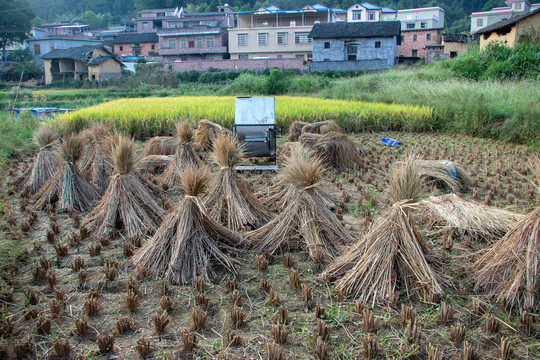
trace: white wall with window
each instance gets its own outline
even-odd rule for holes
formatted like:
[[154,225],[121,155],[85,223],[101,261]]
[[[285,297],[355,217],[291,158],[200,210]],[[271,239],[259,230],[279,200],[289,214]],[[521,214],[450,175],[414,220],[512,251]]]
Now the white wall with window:
[[286,32],[278,32],[277,35],[277,44],[282,45],[286,45],[287,43],[288,33]]
[[247,44],[247,35],[249,34],[243,33],[239,34],[237,34],[237,45],[240,46],[246,46]]
[[205,47],[214,47],[215,45],[215,40],[214,36],[205,36]]
[[196,42],[195,46],[198,47],[203,47],[203,36],[196,36]]
[[183,48],[187,48],[188,46],[188,42],[186,37],[182,37],[180,40],[180,47]]
[[308,37],[309,33],[305,32],[296,32],[295,35],[295,44],[308,44],[312,42],[312,39]]
[[267,45],[268,43],[268,33],[258,33],[257,36],[258,41],[258,45]]

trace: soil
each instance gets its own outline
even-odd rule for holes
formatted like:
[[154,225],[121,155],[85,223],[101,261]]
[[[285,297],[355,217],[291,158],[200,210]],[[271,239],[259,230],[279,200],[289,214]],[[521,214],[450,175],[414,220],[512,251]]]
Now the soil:
[[[137,342],[142,337],[150,340],[151,350],[146,359],[214,359],[268,359],[266,343],[274,341],[272,330],[280,306],[288,310],[287,341],[281,345],[285,359],[315,359],[317,320],[314,309],[318,306],[325,312],[319,317],[329,328],[329,359],[362,359],[366,357],[362,314],[355,312],[356,302],[338,295],[332,284],[317,278],[325,266],[313,263],[302,249],[286,249],[272,257],[266,270],[257,270],[255,254],[242,255],[236,275],[217,267],[204,293],[209,299],[206,324],[202,329],[192,330],[191,309],[195,307],[197,291],[194,286],[170,286],[169,296],[175,305],[166,315],[170,321],[163,333],[155,333],[154,316],[162,314],[160,280],[144,276],[131,265],[121,245],[128,240],[118,237],[110,240],[98,256],[90,256],[88,239],[69,246],[68,255],[59,259],[53,243],[46,241],[51,220],[46,211],[38,212],[37,220],[27,232],[20,227],[31,211],[25,204],[28,200],[10,192],[7,183],[14,175],[23,171],[25,164],[14,163],[3,174],[1,203],[4,215],[9,208],[17,220],[11,225],[7,216],[0,218],[0,253],[2,257],[1,324],[0,358],[15,358],[16,346],[28,341],[28,351],[19,350],[21,358],[55,358],[55,340],[69,340],[71,354],[65,358],[118,359],[138,359]],[[376,329],[370,336],[377,346],[378,359],[437,359],[434,348],[443,353],[445,359],[463,359],[463,346],[451,340],[452,327],[464,324],[465,338],[481,359],[500,359],[501,338],[508,337],[512,345],[514,358],[540,358],[538,325],[534,323],[530,335],[523,331],[518,314],[506,311],[502,305],[489,302],[480,294],[475,294],[467,270],[474,257],[469,255],[490,245],[457,238],[449,251],[442,248],[443,238],[431,227],[417,219],[424,234],[442,263],[444,273],[451,279],[444,295],[437,304],[400,293],[393,306],[361,304],[375,313]],[[356,239],[366,232],[370,223],[390,205],[386,192],[390,165],[412,152],[423,158],[451,160],[461,164],[477,182],[474,190],[462,196],[525,214],[538,205],[529,162],[533,155],[525,147],[458,135],[424,134],[385,132],[352,135],[363,152],[361,168],[343,172],[327,171],[325,178],[329,189],[345,201],[342,221]],[[43,257],[49,260],[56,275],[56,289],[65,292],[59,316],[52,315],[50,303],[55,297],[55,292],[46,279],[35,280],[33,274]],[[231,323],[231,297],[224,288],[228,277],[236,277],[246,324],[236,330]],[[91,291],[97,291],[100,307],[98,315],[88,316],[89,332],[85,335],[75,335],[75,320],[85,314],[84,305]],[[403,304],[416,310],[416,324],[422,329],[418,343],[407,341],[407,330],[400,318]],[[70,235],[79,231],[69,214],[56,214],[55,218],[61,231],[55,236],[55,243],[69,244]],[[283,253],[291,254],[302,284],[311,289],[312,300],[302,300],[302,289],[291,287],[289,281],[290,268],[283,265]],[[135,277],[139,292],[137,309],[130,313],[126,307],[126,283],[130,277]],[[251,172],[244,175],[260,189],[268,185],[276,174]],[[78,255],[86,262],[87,279],[82,284],[70,265]],[[108,352],[99,352],[97,335],[114,334],[114,349]],[[184,349],[182,329],[195,332],[198,345],[193,351]],[[116,279],[105,279],[104,267],[106,258],[119,262]],[[35,313],[50,320],[52,325],[50,333],[41,335],[37,330]],[[269,304],[269,294],[260,289],[261,279],[266,279],[280,299],[277,304]],[[494,334],[487,333],[484,324],[488,312],[499,321],[501,328]],[[134,322],[133,330],[117,334],[116,321],[127,316]],[[440,322],[440,308],[444,302],[452,307],[453,315],[447,323]],[[241,346],[229,346],[227,340],[228,330],[234,330],[241,338]],[[403,147],[388,147],[380,142],[383,136],[401,140]],[[29,291],[38,294],[39,302],[30,306],[27,295]],[[485,314],[477,314],[475,302],[485,305]],[[179,194],[169,194],[172,201],[177,201]]]

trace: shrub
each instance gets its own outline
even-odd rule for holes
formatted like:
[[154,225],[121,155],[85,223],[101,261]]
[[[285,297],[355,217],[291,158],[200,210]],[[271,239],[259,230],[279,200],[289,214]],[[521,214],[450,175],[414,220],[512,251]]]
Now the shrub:
[[266,79],[265,84],[265,93],[271,95],[276,95],[285,93],[286,86],[285,79],[284,75],[282,71],[278,69],[272,69]]
[[451,66],[451,69],[456,75],[460,77],[474,80],[478,80],[483,74],[484,68],[476,56],[471,54],[463,57],[456,58]]

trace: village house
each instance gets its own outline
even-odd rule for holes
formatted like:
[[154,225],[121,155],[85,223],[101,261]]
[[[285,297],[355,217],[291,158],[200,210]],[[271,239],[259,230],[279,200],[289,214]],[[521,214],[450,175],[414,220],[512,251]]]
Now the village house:
[[540,30],[540,8],[533,11],[508,19],[502,20],[494,24],[477,31],[476,34],[480,35],[480,48],[483,49],[489,44],[493,42],[497,42],[512,47],[519,41],[521,37],[538,37]]
[[393,68],[396,62],[397,47],[400,40],[400,21],[379,21],[375,22],[357,22],[349,23],[315,24],[309,35],[313,40],[313,61],[311,65],[311,70],[320,72],[329,71],[363,71],[384,70]]
[[117,54],[120,58],[129,57],[148,56],[150,51],[158,52],[159,37],[154,31],[149,33],[126,33],[117,35],[112,41],[113,49],[113,53]]
[[466,52],[470,49],[475,46],[479,43],[479,36],[475,34],[442,34],[442,44],[444,47],[444,52],[449,58],[453,58]]
[[365,2],[361,4],[357,3],[347,8],[347,22],[372,21],[395,21],[396,19],[397,11],[389,8],[383,7],[379,7],[370,3]]
[[439,7],[428,7],[426,8],[405,9],[397,11],[397,18],[401,23],[401,43],[397,49],[398,56],[411,57],[419,57],[424,58],[425,54],[426,46],[441,45],[441,32],[444,27],[444,10]]
[[123,65],[112,53],[102,46],[83,46],[79,47],[66,49],[55,49],[42,56],[44,62],[45,78],[45,83],[48,84],[55,81],[59,81],[68,79],[83,80],[87,79],[98,80],[102,80],[120,76]]
[[474,33],[484,28],[492,25],[502,20],[510,18],[534,11],[540,7],[540,3],[531,4],[528,0],[508,0],[504,2],[507,6],[493,8],[489,11],[474,12],[470,15],[471,19],[471,25],[470,32]]
[[254,11],[236,13],[236,26],[229,30],[229,51],[232,59],[293,59],[312,60],[312,40],[308,35],[315,24],[342,22],[346,21],[346,10],[334,9],[319,5],[307,5],[300,9],[283,10],[273,6],[266,8],[260,8]]
[[46,30],[50,36],[71,36],[75,35],[88,36],[87,32],[90,30],[90,26],[80,21],[57,21],[59,22],[46,23],[41,25],[41,28]]

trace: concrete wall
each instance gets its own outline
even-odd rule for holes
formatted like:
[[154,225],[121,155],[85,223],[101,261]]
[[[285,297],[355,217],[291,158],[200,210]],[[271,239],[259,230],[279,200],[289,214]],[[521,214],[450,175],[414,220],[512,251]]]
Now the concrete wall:
[[107,60],[98,65],[88,66],[88,76],[90,79],[101,80],[117,77],[121,75],[121,66],[115,61],[111,59],[107,59]]
[[512,25],[511,31],[506,34],[499,35],[497,32],[493,32],[490,34],[484,34],[480,36],[480,48],[483,49],[491,42],[497,41],[509,46],[513,47],[521,34],[525,33],[532,27],[536,29],[540,29],[540,12],[524,19],[513,26]]
[[383,59],[379,60],[375,59],[373,60],[347,61],[336,61],[318,62],[314,62],[311,64],[310,71],[316,72],[335,71],[371,71],[384,70],[389,69],[387,60]]
[[[385,21],[396,20],[396,13],[383,13],[379,10],[370,10],[366,8],[360,4],[356,4],[347,9],[347,22],[371,21]],[[361,11],[360,15],[360,19],[353,19],[353,13],[356,11]],[[368,20],[368,12],[373,12],[375,15],[375,20]]]
[[444,42],[443,40],[442,44],[444,45],[444,54],[446,54],[450,57],[451,53],[455,53],[456,55],[460,55],[464,53],[476,45],[475,43],[450,42]]
[[402,30],[407,30],[407,24],[414,23],[415,25],[415,29],[421,29],[421,23],[423,22],[427,24],[425,29],[444,28],[445,25],[444,20],[445,14],[443,9],[439,7],[430,7],[428,8],[406,9],[398,10],[397,15],[397,20],[401,21]]
[[172,65],[172,71],[179,72],[189,71],[193,70],[198,71],[206,71],[212,68],[224,70],[258,69],[276,68],[285,69],[292,69],[305,70],[304,61],[300,59],[261,59],[259,60],[229,60],[209,61],[195,62],[197,61],[179,62],[175,62],[171,64],[167,64],[164,66],[164,70],[169,70],[169,66]]
[[[315,39],[313,45],[313,62],[330,62],[335,61],[342,62],[347,60],[347,45],[352,45],[357,46],[357,61],[372,60],[384,60],[388,62],[386,68],[391,68],[395,65],[396,51],[396,38],[383,37],[385,38],[365,38],[349,41],[345,41],[341,39]],[[380,49],[375,47],[376,41],[381,43]],[[324,47],[325,43],[331,43],[329,48]]]
[[[243,29],[229,29],[229,51],[231,55],[231,59],[238,59],[240,55],[246,55],[250,58],[261,56],[267,56],[271,58],[276,58],[278,54],[282,54],[292,53],[294,58],[296,54],[305,55],[312,52],[312,45],[310,37],[307,43],[295,43],[295,37],[296,33],[309,34],[313,26],[297,26],[295,27],[267,28]],[[258,33],[267,33],[267,44],[261,46],[258,42]],[[285,33],[287,38],[287,44],[277,44],[278,33]],[[238,34],[247,34],[247,38],[246,45],[238,45]]]

